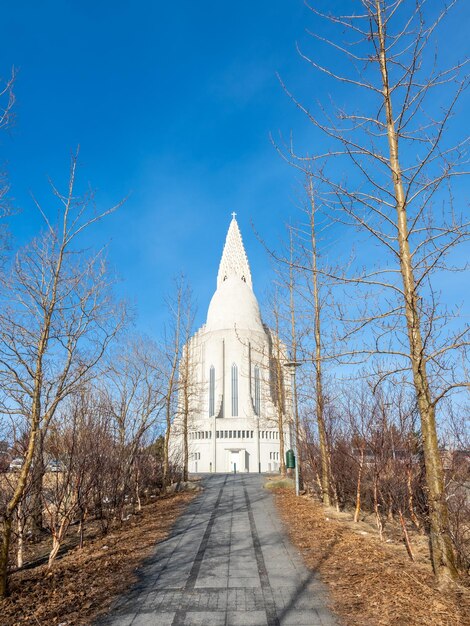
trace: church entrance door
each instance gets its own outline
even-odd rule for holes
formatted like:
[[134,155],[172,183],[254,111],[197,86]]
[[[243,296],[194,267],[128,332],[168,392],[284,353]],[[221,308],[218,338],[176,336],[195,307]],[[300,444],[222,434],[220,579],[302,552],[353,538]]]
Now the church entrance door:
[[239,450],[231,450],[230,453],[230,469],[229,467],[230,472],[238,472],[242,471],[242,469],[240,463],[240,458]]
[[226,467],[228,472],[233,473],[236,469],[236,472],[249,472],[249,462],[248,455],[245,449],[227,449],[226,452],[227,456],[226,459],[227,463]]

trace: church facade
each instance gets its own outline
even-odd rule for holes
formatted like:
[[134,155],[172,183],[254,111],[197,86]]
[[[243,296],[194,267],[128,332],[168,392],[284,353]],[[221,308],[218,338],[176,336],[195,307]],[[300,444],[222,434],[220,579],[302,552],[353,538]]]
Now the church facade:
[[[187,412],[187,440],[190,472],[277,472],[280,467],[282,446],[287,451],[291,446],[291,405],[288,381],[283,365],[286,360],[285,349],[277,336],[263,323],[257,299],[253,291],[251,272],[236,218],[234,213],[227,234],[217,277],[217,287],[209,306],[206,323],[197,331],[186,346],[189,378],[185,388]],[[170,449],[173,463],[182,464],[184,444],[182,412],[179,408],[173,423],[170,438]],[[179,397],[178,406],[182,406],[183,398]]]

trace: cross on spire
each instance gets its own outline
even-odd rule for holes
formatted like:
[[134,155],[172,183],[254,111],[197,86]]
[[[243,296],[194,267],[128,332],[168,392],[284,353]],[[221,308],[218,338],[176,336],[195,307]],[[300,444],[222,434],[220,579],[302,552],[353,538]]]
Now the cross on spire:
[[232,219],[235,219],[237,214],[236,212],[233,212],[231,213]]

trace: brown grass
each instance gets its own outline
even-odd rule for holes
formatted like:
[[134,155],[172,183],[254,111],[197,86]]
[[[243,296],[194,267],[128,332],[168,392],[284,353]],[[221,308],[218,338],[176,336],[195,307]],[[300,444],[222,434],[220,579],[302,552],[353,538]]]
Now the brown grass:
[[295,489],[295,484],[293,480],[289,478],[280,478],[278,477],[273,479],[267,480],[264,484],[264,488],[269,490],[282,489]]
[[307,497],[297,497],[291,492],[281,491],[276,494],[277,504],[292,541],[301,552],[307,566],[320,572],[322,578],[329,587],[334,610],[348,626],[470,626],[470,603],[469,590],[463,587],[444,592],[437,588],[429,564],[421,562],[412,563],[406,555],[404,546],[400,551],[396,546],[381,542],[372,535],[360,535],[342,520],[327,518],[323,506]]
[[31,625],[89,625],[96,616],[105,612],[114,598],[125,591],[136,579],[136,568],[152,551],[156,543],[165,538],[184,507],[196,494],[192,493],[180,493],[159,500],[143,508],[141,515],[133,517],[121,527],[115,529],[106,536],[86,543],[83,549],[75,548],[54,564],[49,573],[46,565],[14,573],[11,578],[11,596],[0,605],[0,623],[4,626]]

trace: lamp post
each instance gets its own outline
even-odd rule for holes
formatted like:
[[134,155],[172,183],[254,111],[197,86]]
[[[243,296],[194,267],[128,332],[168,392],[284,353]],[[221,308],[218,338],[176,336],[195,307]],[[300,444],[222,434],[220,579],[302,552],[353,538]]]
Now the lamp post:
[[292,411],[293,416],[295,421],[293,446],[295,459],[295,486],[296,496],[299,496],[299,469],[298,446],[299,422],[295,404],[296,388],[295,384],[296,368],[302,365],[301,363],[296,361],[289,361],[283,364],[289,370],[291,381]]

